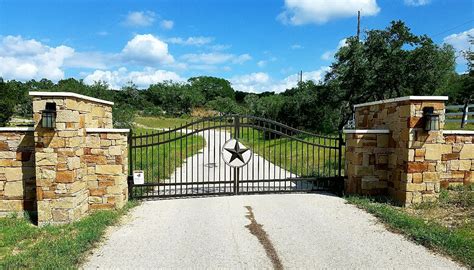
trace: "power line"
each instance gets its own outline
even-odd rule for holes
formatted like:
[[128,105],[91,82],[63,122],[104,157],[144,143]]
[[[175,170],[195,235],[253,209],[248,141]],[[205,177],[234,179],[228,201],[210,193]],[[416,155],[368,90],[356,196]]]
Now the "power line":
[[456,29],[467,24],[470,24],[468,23],[474,22],[474,18],[473,20],[470,20],[463,23],[454,27],[444,31],[431,36],[431,37],[435,37],[448,32]]

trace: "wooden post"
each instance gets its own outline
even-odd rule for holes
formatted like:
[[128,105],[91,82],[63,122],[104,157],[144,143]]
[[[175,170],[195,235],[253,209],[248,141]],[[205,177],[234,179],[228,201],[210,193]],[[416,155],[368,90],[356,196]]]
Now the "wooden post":
[[469,101],[470,100],[466,99],[463,110],[463,114],[461,122],[461,128],[464,128],[466,124],[468,119],[469,105]]

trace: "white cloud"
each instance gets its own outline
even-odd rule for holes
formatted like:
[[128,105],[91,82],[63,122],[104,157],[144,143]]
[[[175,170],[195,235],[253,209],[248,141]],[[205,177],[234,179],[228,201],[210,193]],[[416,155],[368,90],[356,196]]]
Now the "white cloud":
[[[268,91],[278,92],[282,92],[286,90],[296,86],[299,80],[299,74],[294,74],[287,77],[281,80],[275,80],[271,79],[267,73],[259,72],[240,76],[236,76],[230,79],[231,82],[234,89],[241,91],[258,93]],[[317,83],[321,81],[326,73],[329,69],[328,67],[323,67],[317,70],[307,72],[303,72],[303,81],[312,80]]]
[[291,47],[291,49],[295,50],[300,49],[302,49],[304,47],[298,44],[293,44]]
[[251,59],[251,56],[248,54],[236,55],[232,54],[218,53],[214,52],[212,53],[190,54],[181,55],[181,59],[189,63],[195,64],[214,65],[229,62],[236,64],[241,64]]
[[359,9],[363,16],[372,16],[378,14],[380,9],[375,0],[297,0],[285,0],[285,9],[277,18],[282,22],[286,24],[299,25],[310,23],[323,24],[333,19],[356,16]]
[[248,54],[243,54],[232,58],[232,63],[238,64],[242,64],[252,59],[252,57]]
[[328,61],[332,60],[334,57],[335,53],[341,48],[347,45],[346,43],[347,39],[345,38],[341,40],[340,40],[338,44],[338,45],[335,50],[329,50],[325,52],[321,55],[321,59]]
[[270,62],[274,62],[278,59],[276,57],[272,57],[266,60],[262,60],[257,62],[257,66],[261,68],[265,67]]
[[72,57],[74,54],[74,49],[70,47],[62,45],[57,47],[49,47],[33,39],[24,39],[20,36],[7,36],[1,37],[0,48],[0,77],[7,79],[25,80],[47,78],[51,80],[56,81],[64,78],[64,74],[63,67],[65,59]]
[[173,81],[177,82],[184,81],[184,79],[174,72],[169,71],[150,68],[145,68],[141,71],[129,71],[124,67],[118,68],[120,69],[109,71],[111,70],[97,70],[90,74],[84,77],[84,82],[87,84],[92,84],[99,81],[107,82],[112,89],[119,89],[123,86],[127,84],[128,82],[132,82],[140,88],[147,88],[150,84],[154,84],[165,81]]
[[138,63],[149,64],[154,64],[158,63],[165,64],[170,64],[174,62],[173,56],[169,54],[168,49],[168,44],[162,41],[156,37],[150,34],[145,34],[143,35],[136,35],[133,39],[128,42],[122,51],[122,57],[126,60]]
[[153,24],[156,16],[154,12],[150,11],[136,11],[132,12],[129,12],[126,17],[124,22],[123,23],[128,26],[133,26],[137,27],[142,26],[149,26]]
[[228,49],[232,46],[230,45],[217,44],[212,46],[211,45],[211,49],[215,51],[227,50]]
[[64,67],[73,68],[79,68],[100,69],[104,69],[111,66],[116,65],[120,62],[120,55],[114,54],[106,54],[99,52],[76,52],[70,57],[64,60]]
[[430,0],[404,0],[405,5],[412,6],[421,6],[429,4],[432,1]]
[[180,37],[175,37],[167,39],[166,41],[172,44],[184,45],[191,46],[191,45],[200,46],[210,43],[213,41],[213,38],[211,37],[197,36],[199,37],[189,37],[186,39],[184,39]]
[[444,38],[443,41],[444,43],[452,45],[455,50],[456,50],[457,54],[457,64],[463,65],[467,63],[466,62],[463,52],[465,52],[469,50],[474,50],[474,49],[471,44],[470,45],[469,39],[474,37],[474,28],[472,28],[468,30],[460,33],[450,35]]
[[469,42],[469,36],[473,37],[474,39],[474,28],[472,28],[468,30],[460,33],[454,34],[448,36],[443,39],[444,43],[450,44],[451,45],[458,51],[465,51],[469,50],[470,46],[472,46]]
[[174,24],[175,23],[171,20],[163,20],[160,22],[160,26],[164,29],[169,30],[173,28]]
[[255,72],[257,73],[245,74],[247,75],[236,76],[231,79],[233,83],[240,84],[259,84],[268,83],[270,80],[269,74],[261,72]]

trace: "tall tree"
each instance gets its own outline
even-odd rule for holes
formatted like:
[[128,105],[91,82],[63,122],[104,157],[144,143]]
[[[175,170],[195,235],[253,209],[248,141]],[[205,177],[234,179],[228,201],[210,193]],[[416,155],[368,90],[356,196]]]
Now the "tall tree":
[[230,82],[224,79],[220,78],[205,76],[201,76],[199,77],[192,77],[187,81],[191,84],[191,88],[195,91],[201,92],[204,96],[205,102],[213,100],[217,97],[227,98],[235,99],[235,92],[230,83]]
[[325,84],[332,89],[334,97],[338,98],[341,110],[340,129],[347,122],[353,111],[353,104],[407,95],[432,95],[439,88],[444,86],[454,72],[455,59],[453,48],[448,45],[438,46],[428,37],[424,35],[420,36],[414,35],[402,21],[393,21],[390,26],[383,30],[371,30],[366,32],[365,39],[359,41],[356,36],[348,38],[346,44],[336,54],[336,61],[331,65],[331,69],[325,77]]

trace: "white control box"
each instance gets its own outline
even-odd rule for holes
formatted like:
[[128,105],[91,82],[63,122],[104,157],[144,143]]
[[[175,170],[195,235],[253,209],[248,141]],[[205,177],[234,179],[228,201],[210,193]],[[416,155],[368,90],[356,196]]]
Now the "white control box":
[[133,171],[133,180],[135,185],[145,184],[144,183],[144,171],[140,170],[137,170]]

